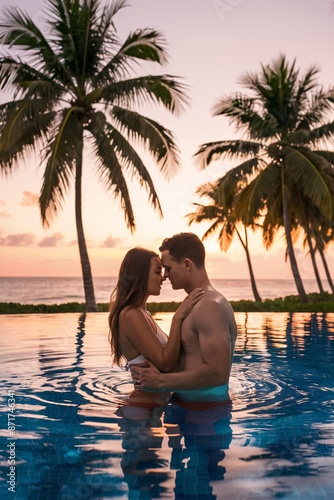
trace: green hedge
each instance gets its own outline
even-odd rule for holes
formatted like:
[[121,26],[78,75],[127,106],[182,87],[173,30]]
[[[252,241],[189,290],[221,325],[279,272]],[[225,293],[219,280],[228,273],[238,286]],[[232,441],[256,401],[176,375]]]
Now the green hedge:
[[[334,295],[327,293],[322,294],[312,293],[308,295],[308,303],[304,304],[300,302],[298,296],[287,296],[283,298],[266,299],[261,302],[257,302],[250,300],[230,301],[235,312],[334,312]],[[45,304],[22,304],[10,302],[0,302],[0,314],[60,313],[75,312],[85,312],[85,304],[76,302],[49,305]],[[146,307],[151,313],[162,312],[175,312],[180,302],[149,302]],[[107,312],[109,309],[109,303],[100,303],[98,306],[98,312]]]

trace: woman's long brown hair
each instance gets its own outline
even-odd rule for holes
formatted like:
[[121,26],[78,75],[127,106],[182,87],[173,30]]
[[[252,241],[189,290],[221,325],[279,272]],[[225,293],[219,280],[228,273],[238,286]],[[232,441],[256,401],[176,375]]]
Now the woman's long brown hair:
[[123,260],[120,269],[117,284],[111,295],[110,303],[109,324],[109,334],[108,338],[111,346],[111,351],[115,362],[119,367],[122,361],[123,355],[120,344],[119,335],[119,317],[122,310],[126,307],[138,307],[142,302],[147,292],[148,279],[151,263],[151,259],[159,256],[154,252],[143,248],[137,247],[128,251]]

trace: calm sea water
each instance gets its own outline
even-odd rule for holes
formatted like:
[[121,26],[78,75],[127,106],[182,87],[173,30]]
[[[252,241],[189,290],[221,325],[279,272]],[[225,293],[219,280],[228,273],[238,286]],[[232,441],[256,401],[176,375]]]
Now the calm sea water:
[[[164,405],[130,406],[132,387],[129,371],[112,368],[107,339],[107,313],[90,314],[85,315],[73,314],[0,316],[1,385],[0,408],[1,441],[0,460],[0,491],[2,498],[19,500],[162,499],[256,500],[260,499],[309,500],[334,498],[334,314],[236,313],[239,332],[230,382],[230,402],[211,408],[199,406],[185,407],[171,402]],[[162,313],[155,316],[164,330],[168,332],[171,315]]]
[[[23,278],[15,277],[0,277],[0,302],[12,302],[36,304],[40,303],[49,304],[73,302],[84,302],[84,292],[81,278],[57,278],[27,277]],[[254,299],[249,280],[233,280],[213,279],[212,283],[229,300]],[[289,295],[297,295],[294,280],[258,280],[257,284],[259,293],[263,299],[267,298],[282,297]],[[98,303],[104,303],[109,302],[110,295],[116,283],[116,278],[94,278],[95,295]],[[172,290],[169,281],[164,281],[161,296],[151,297],[149,300],[157,302],[179,301],[183,299],[185,294],[182,290],[176,291]],[[308,279],[303,282],[307,293],[319,291],[315,280]],[[328,286],[324,280],[323,285],[325,290],[330,291]]]

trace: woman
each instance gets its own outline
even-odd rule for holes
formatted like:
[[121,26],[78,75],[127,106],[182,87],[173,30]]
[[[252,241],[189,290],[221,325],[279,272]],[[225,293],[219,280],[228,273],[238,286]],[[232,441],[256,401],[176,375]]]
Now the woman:
[[161,370],[167,372],[175,370],[180,352],[181,339],[180,338],[182,322],[205,292],[200,287],[186,297],[177,310],[173,317],[169,337],[162,331],[146,309],[146,301],[150,295],[159,295],[163,281],[162,266],[159,256],[152,251],[137,247],[127,252],[121,265],[117,285],[111,296],[111,308],[109,316],[109,340],[115,363],[119,366],[127,361],[129,367],[145,363],[146,357]]

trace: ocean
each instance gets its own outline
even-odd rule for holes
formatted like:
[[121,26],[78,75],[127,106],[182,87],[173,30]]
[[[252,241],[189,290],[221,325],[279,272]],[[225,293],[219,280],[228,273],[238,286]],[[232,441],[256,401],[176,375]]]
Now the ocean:
[[[84,302],[84,295],[82,279],[78,277],[0,277],[0,302],[15,302],[25,304],[58,304],[70,302]],[[250,280],[226,279],[211,279],[212,284],[230,301],[246,299],[254,300]],[[257,284],[258,290],[262,299],[297,295],[296,287],[293,279],[258,279]],[[94,283],[96,302],[101,303],[108,303],[117,278],[97,277],[93,279]],[[185,296],[185,292],[181,290],[173,291],[168,280],[163,283],[162,293],[158,296],[151,296],[148,302],[158,302],[181,301]],[[316,280],[308,279],[303,281],[306,293],[319,292]],[[323,280],[323,286],[326,291],[330,291],[327,281]]]

